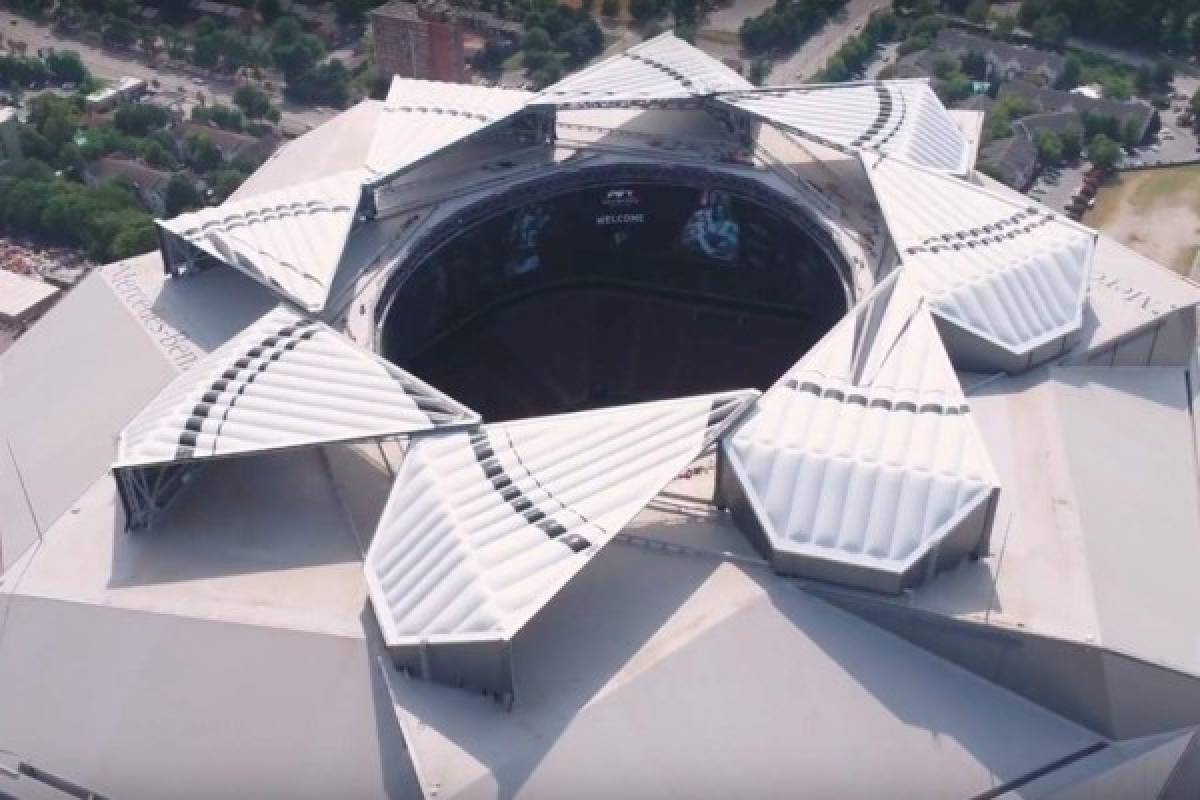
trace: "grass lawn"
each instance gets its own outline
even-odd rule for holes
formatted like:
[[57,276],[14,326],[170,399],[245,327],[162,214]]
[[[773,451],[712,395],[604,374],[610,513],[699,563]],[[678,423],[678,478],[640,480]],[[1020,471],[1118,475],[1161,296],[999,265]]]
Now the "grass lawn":
[[1084,220],[1088,225],[1113,237],[1137,251],[1184,274],[1188,274],[1200,245],[1200,164],[1182,167],[1122,173],[1105,185],[1098,194],[1095,208],[1088,213]]

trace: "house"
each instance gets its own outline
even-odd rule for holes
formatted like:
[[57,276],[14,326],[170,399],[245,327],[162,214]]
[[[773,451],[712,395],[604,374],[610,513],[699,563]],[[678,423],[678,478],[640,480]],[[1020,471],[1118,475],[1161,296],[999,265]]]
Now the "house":
[[181,123],[179,130],[181,142],[185,142],[194,135],[204,135],[219,149],[226,160],[232,160],[240,156],[244,156],[259,163],[276,150],[281,139],[274,133],[268,133],[258,138],[248,134],[231,131],[190,121]]
[[943,28],[938,35],[933,49],[949,52],[961,57],[970,52],[976,52],[984,58],[994,79],[1014,80],[1018,78],[1046,85],[1055,83],[1063,73],[1065,62],[1064,57],[1054,52],[1019,46],[950,28]]
[[1018,191],[1024,191],[1033,180],[1037,165],[1037,148],[1030,133],[1024,126],[1014,124],[1012,136],[990,142],[980,150],[977,163],[980,170],[992,176]]
[[134,160],[110,156],[106,156],[99,159],[90,166],[86,177],[89,184],[94,184],[116,179],[126,181],[132,185],[144,205],[155,214],[162,214],[165,209],[165,201],[166,189],[172,175],[171,173],[153,168]]
[[1079,116],[1089,114],[1115,118],[1123,127],[1131,120],[1139,127],[1139,139],[1143,139],[1158,125],[1158,113],[1151,105],[1134,101],[1120,101],[1103,98],[1094,98],[1084,94],[1034,86],[1019,81],[1004,84],[999,97],[1009,94],[1019,97],[1039,113],[1072,112]]

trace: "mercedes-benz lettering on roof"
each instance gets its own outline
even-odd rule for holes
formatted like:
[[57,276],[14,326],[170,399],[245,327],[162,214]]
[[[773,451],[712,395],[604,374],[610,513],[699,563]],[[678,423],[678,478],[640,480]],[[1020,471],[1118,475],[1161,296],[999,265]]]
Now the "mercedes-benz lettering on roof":
[[562,107],[588,107],[628,105],[643,102],[686,100],[703,97],[717,92],[753,88],[746,80],[726,66],[667,32],[564,79],[539,93],[535,102],[548,103]]
[[377,356],[358,347],[323,324],[279,306],[174,381],[124,429],[119,440],[116,468],[144,466],[250,453],[313,444],[415,433],[477,422],[479,417],[465,407]]
[[903,264],[927,297],[931,310],[962,334],[947,341],[959,365],[979,369],[1003,369],[1014,371],[1063,352],[1065,339],[1080,329],[1096,234],[1033,202],[1019,203],[970,183],[877,155],[865,155],[864,164]]
[[744,528],[754,533],[779,570],[893,593],[970,555],[986,552],[998,482],[938,333],[919,293],[901,276],[894,276],[861,303],[768,392],[726,443],[722,489]]
[[[680,399],[485,426],[473,431],[425,438],[411,445],[385,508],[366,560],[367,583],[386,641],[397,661],[428,677],[510,694],[512,682],[505,643],[663,488],[715,441],[758,395],[753,391]],[[464,658],[453,655],[474,643],[479,654]]]
[[966,171],[970,156],[966,137],[925,81],[904,80],[855,84],[763,89],[719,95],[718,102],[779,126],[791,132],[841,150],[882,152],[928,167],[958,174]]

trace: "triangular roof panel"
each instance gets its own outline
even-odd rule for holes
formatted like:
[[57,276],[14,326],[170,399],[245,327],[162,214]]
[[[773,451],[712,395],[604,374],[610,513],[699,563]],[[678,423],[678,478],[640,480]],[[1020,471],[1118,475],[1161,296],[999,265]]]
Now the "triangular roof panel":
[[1032,201],[1020,203],[954,177],[914,167],[889,158],[868,155],[863,161],[903,264],[925,296],[933,314],[1005,351],[1019,356],[1080,329],[1096,235]]
[[841,150],[882,152],[931,168],[961,174],[967,170],[971,155],[966,136],[925,81],[904,80],[853,84],[760,89],[720,95],[719,102],[799,135]]
[[[389,646],[394,649],[429,644],[459,645],[471,642],[506,642],[656,495],[719,436],[754,399],[756,392],[745,391],[664,401],[484,426],[476,431],[424,438],[409,447],[364,565],[372,602]],[[456,666],[444,671],[470,683]]]
[[[158,223],[162,231],[239,270],[313,313],[323,309],[357,212],[364,172],[358,169],[185,214]],[[168,265],[179,260],[167,247]]]
[[914,581],[913,566],[964,523],[972,526],[966,537],[972,550],[987,540],[976,511],[984,512],[997,484],[993,470],[935,326],[918,293],[900,277],[891,278],[856,308],[768,391],[728,441],[727,451],[748,507],[758,519],[738,521],[759,531],[781,570],[894,592]]
[[367,157],[367,168],[378,176],[385,178],[412,167],[439,151],[521,111],[534,95],[526,91],[395,77],[392,82]]
[[478,416],[457,402],[373,354],[363,350],[323,324],[280,306],[268,313],[165,388],[121,433],[115,469],[183,463],[206,459],[310,445],[423,432],[478,422]]
[[616,106],[656,101],[685,100],[706,96],[716,92],[753,88],[750,83],[718,60],[667,32],[634,46],[623,52],[576,73],[545,89],[537,95],[535,102],[560,106],[593,107],[609,105]]

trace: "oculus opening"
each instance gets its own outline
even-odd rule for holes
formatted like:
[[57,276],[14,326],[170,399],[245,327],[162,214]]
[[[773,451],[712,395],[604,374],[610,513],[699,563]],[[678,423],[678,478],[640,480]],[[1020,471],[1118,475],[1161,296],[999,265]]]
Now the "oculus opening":
[[747,387],[767,388],[815,343],[847,311],[846,289],[831,246],[818,240],[823,234],[772,193],[756,198],[716,185],[702,187],[632,183],[570,189],[476,208],[472,222],[442,236],[389,281],[379,330],[381,351],[390,359],[495,421]]

